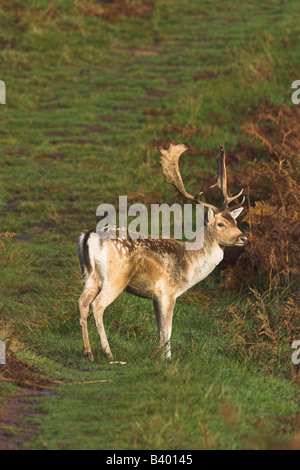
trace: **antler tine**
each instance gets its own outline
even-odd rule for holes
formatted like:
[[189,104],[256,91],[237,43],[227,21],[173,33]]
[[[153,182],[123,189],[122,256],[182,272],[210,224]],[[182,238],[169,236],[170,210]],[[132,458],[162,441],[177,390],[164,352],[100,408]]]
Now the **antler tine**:
[[220,156],[217,163],[218,165],[218,179],[217,183],[218,185],[222,191],[224,198],[224,203],[227,203],[228,198],[227,187],[227,177],[226,164],[225,160],[226,156],[224,146],[224,144],[220,144]]
[[241,207],[244,203],[245,199],[245,195],[243,195],[242,201],[239,203],[233,206],[232,205],[230,209],[231,211]]
[[[231,202],[239,198],[243,192],[243,188],[236,196],[230,197],[228,196],[227,187],[227,180],[226,163],[225,161],[226,157],[225,153],[224,144],[220,144],[220,156],[217,162],[218,164],[218,179],[216,184],[212,186],[211,187],[211,188],[217,185],[221,190],[223,194],[224,198],[224,202],[221,210],[226,210]],[[242,205],[245,199],[245,196],[241,204]]]
[[181,175],[179,169],[179,158],[188,148],[183,144],[173,145],[171,142],[168,149],[164,149],[159,145],[158,149],[162,156],[161,157],[162,172],[165,178],[166,182],[173,185],[177,190],[181,194],[188,199],[193,201],[206,207],[211,207],[216,213],[218,210],[216,207],[210,204],[202,202],[200,199],[202,192],[199,192],[198,196],[193,196],[187,192],[184,186]]
[[[232,197],[227,197],[227,201],[226,206],[227,208],[229,204],[233,201],[239,198],[242,194],[244,190],[243,188],[236,196]],[[245,198],[245,196],[243,196],[243,200],[241,204],[244,202]]]

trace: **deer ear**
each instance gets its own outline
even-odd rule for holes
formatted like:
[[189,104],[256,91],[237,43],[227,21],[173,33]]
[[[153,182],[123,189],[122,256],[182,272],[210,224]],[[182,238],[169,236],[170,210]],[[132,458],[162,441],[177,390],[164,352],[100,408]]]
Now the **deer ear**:
[[240,215],[244,208],[242,206],[241,208],[235,209],[232,211],[230,213],[235,220],[239,215]]
[[207,213],[207,218],[208,224],[211,224],[213,221],[215,217],[215,215],[213,209],[210,207],[209,206]]

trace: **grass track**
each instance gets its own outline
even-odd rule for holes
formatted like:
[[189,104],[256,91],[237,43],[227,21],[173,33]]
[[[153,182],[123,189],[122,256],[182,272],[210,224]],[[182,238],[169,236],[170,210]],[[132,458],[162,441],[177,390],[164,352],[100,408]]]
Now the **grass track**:
[[[94,227],[96,207],[103,202],[116,203],[118,195],[127,194],[130,202],[172,202],[175,192],[163,182],[156,145],[157,141],[183,141],[193,148],[183,162],[183,175],[190,188],[206,188],[205,175],[215,172],[215,160],[209,152],[216,149],[219,141],[224,141],[229,152],[239,147],[239,131],[246,117],[267,101],[273,104],[290,103],[291,82],[299,77],[299,6],[297,1],[239,2],[215,0],[211,2],[157,0],[151,18],[146,20],[123,17],[115,23],[84,15],[72,0],[55,4],[40,0],[21,2],[25,7],[20,15],[8,7],[0,6],[0,77],[7,85],[7,106],[0,106],[1,230],[15,232],[16,236],[1,254],[0,308],[4,307],[4,320],[15,328],[14,336],[26,347],[25,358],[40,365],[54,378],[78,381],[108,379],[114,380],[106,384],[59,385],[54,397],[43,397],[42,406],[48,413],[46,417],[34,417],[40,429],[39,437],[28,445],[32,448],[169,449],[203,448],[207,447],[200,422],[206,431],[209,448],[268,448],[288,445],[294,430],[287,418],[295,416],[299,409],[296,389],[286,375],[274,376],[267,364],[254,364],[228,353],[219,321],[224,307],[243,299],[224,295],[218,302],[215,298],[218,271],[199,287],[199,301],[192,307],[187,297],[175,309],[173,341],[174,362],[166,367],[157,357],[156,327],[151,303],[125,295],[107,310],[106,323],[116,360],[127,360],[127,365],[108,365],[100,355],[98,339],[92,319],[90,325],[92,346],[96,354],[96,363],[88,366],[81,357],[81,342],[76,302],[80,292],[80,279],[75,247],[77,237],[82,229]],[[8,335],[6,326],[0,334]]]

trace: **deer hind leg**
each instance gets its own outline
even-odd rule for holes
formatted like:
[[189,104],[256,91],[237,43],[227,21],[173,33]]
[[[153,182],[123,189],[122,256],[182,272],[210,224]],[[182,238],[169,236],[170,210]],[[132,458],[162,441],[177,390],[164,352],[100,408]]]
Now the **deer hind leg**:
[[83,352],[85,357],[87,357],[90,361],[94,360],[90,345],[88,331],[87,320],[89,313],[90,306],[93,301],[97,295],[100,289],[99,280],[95,277],[91,277],[86,280],[85,284],[84,289],[78,303],[79,307],[80,315],[80,323],[82,330],[84,348]]
[[106,334],[104,326],[103,318],[105,309],[122,293],[128,283],[119,283],[117,284],[112,281],[105,280],[103,284],[101,291],[97,296],[92,303],[92,309],[100,339],[102,351],[105,357],[112,359],[113,357],[108,340]]
[[170,341],[172,330],[172,322],[173,312],[175,304],[175,299],[172,297],[164,297],[154,301],[154,307],[160,340],[160,347],[164,349],[164,358],[170,361],[171,357],[171,346]]

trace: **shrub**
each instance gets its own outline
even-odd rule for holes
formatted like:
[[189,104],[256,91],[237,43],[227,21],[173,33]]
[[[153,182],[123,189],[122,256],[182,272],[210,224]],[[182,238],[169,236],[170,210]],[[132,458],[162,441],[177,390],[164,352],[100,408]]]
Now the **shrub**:
[[223,280],[225,288],[236,289],[249,285],[261,289],[267,285],[270,293],[275,287],[280,289],[293,286],[299,277],[300,248],[298,243],[300,232],[299,222],[300,218],[299,208],[300,194],[299,178],[300,134],[300,113],[298,108],[290,108],[284,105],[275,109],[271,109],[257,115],[256,123],[251,122],[242,128],[242,133],[251,137],[262,144],[266,153],[266,159],[259,161],[255,159],[246,163],[243,168],[231,176],[230,187],[247,187],[247,201],[248,209],[242,221],[247,225],[245,232],[250,242],[243,251],[236,252],[226,259],[223,274]]

